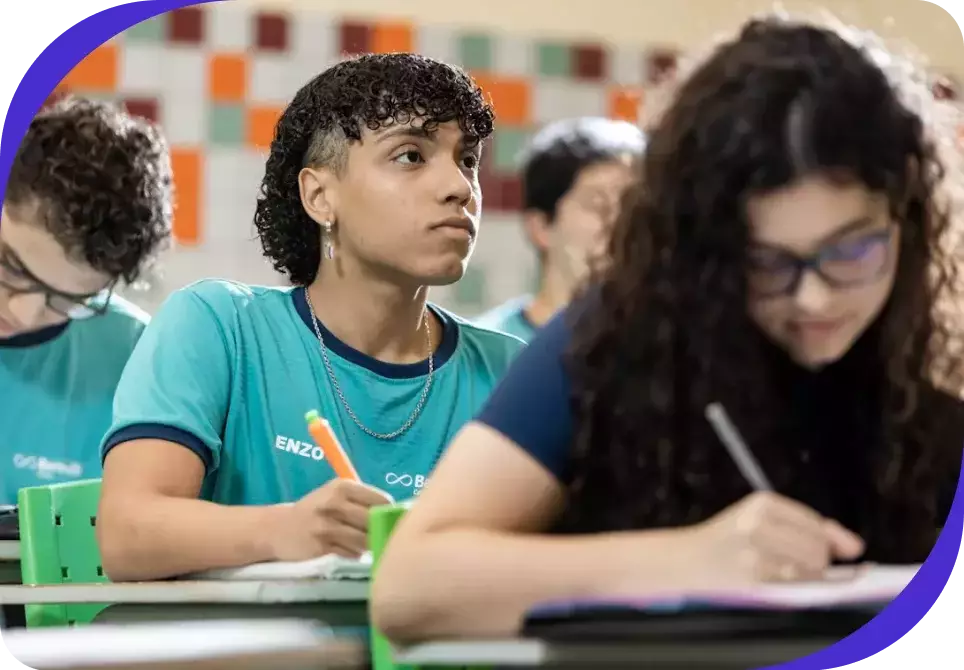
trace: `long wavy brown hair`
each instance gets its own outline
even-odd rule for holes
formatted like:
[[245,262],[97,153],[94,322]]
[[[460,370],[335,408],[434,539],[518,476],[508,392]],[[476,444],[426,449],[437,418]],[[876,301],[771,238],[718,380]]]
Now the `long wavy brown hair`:
[[[720,45],[680,83],[674,97],[650,131],[647,154],[614,233],[608,266],[595,277],[576,317],[570,361],[576,429],[569,510],[561,525],[566,530],[610,530],[685,525],[700,522],[751,492],[703,416],[708,403],[721,401],[777,488],[862,533],[868,544],[868,557],[883,561],[916,561],[925,558],[943,521],[938,492],[950,481],[951,495],[960,468],[964,425],[959,400],[964,382],[964,334],[949,306],[964,305],[952,235],[946,164],[938,153],[943,142],[924,78],[886,52],[872,37],[774,17],[749,21],[735,39]],[[808,174],[829,174],[886,195],[901,232],[896,284],[882,313],[841,360],[819,372],[804,372],[763,336],[748,317],[744,258],[748,240],[747,199],[785,186]],[[803,109],[807,143],[804,162],[787,137],[790,107]]]

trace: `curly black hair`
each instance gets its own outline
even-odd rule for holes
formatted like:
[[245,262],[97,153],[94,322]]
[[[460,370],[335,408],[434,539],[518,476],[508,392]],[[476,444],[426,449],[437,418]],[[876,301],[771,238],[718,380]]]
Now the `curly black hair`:
[[4,196],[5,207],[23,211],[25,220],[36,220],[58,240],[71,258],[85,262],[96,270],[127,283],[134,282],[170,235],[172,216],[172,175],[168,145],[159,130],[151,123],[128,115],[111,104],[70,96],[39,112],[31,122],[13,162]]
[[427,131],[442,123],[457,121],[469,145],[484,141],[493,131],[493,111],[480,89],[466,73],[459,68],[417,54],[396,53],[392,54],[368,54],[347,59],[327,69],[300,89],[281,117],[276,127],[256,208],[255,223],[264,251],[277,271],[286,274],[293,284],[306,286],[314,280],[321,259],[319,226],[304,212],[299,193],[298,174],[306,166],[329,166],[337,170],[342,166],[349,143],[361,140],[363,128],[375,130],[391,122],[405,123],[418,117]]
[[[951,210],[943,191],[951,178],[938,151],[944,138],[924,107],[932,105],[923,76],[883,49],[871,35],[776,18],[749,21],[736,38],[719,46],[679,85],[674,98],[651,129],[639,179],[630,191],[611,243],[611,260],[598,273],[574,320],[574,338],[567,364],[572,375],[576,432],[570,506],[561,527],[571,530],[608,530],[689,525],[706,519],[752,491],[703,417],[708,403],[722,402],[779,492],[797,498],[863,534],[870,559],[909,562],[924,560],[943,521],[937,498],[940,487],[960,471],[964,432],[961,408],[963,330],[944,306],[960,305],[964,297],[956,276],[959,258],[950,242]],[[894,288],[882,312],[841,360],[817,372],[804,371],[755,327],[748,313],[745,256],[748,241],[747,200],[816,173],[843,179],[885,195],[900,230],[899,260]]]

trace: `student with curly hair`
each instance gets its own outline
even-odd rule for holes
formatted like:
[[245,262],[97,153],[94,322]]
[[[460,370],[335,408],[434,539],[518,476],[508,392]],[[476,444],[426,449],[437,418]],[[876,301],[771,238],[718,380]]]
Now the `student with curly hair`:
[[19,488],[100,476],[99,442],[110,424],[113,395],[123,368],[149,317],[114,293],[116,288],[134,281],[169,234],[172,210],[170,165],[167,145],[156,128],[102,103],[71,97],[41,112],[32,121],[11,166],[0,222],[0,466],[0,503],[14,504]]
[[[614,232],[611,262],[572,307],[552,320],[517,359],[476,420],[459,433],[423,494],[399,527],[384,557],[373,591],[373,623],[398,641],[463,634],[505,634],[517,629],[527,609],[541,601],[584,596],[743,586],[760,581],[819,578],[834,560],[916,563],[926,559],[942,526],[960,470],[964,438],[962,332],[950,205],[943,188],[953,185],[939,150],[953,145],[931,109],[925,84],[912,82],[904,65],[863,35],[780,19],[752,20],[681,82],[675,98],[652,129],[640,176]],[[723,406],[773,487],[755,492],[704,416],[714,402]]]
[[536,293],[512,299],[479,317],[475,323],[512,334],[527,342],[559,310],[565,307],[595,261],[605,250],[610,230],[619,211],[620,199],[633,177],[632,163],[640,158],[644,147],[644,136],[638,127],[627,122],[593,117],[581,117],[552,123],[539,131],[526,149],[522,158],[523,218],[526,234],[539,256],[540,281]]
[[[510,336],[478,328],[427,302],[429,287],[456,282],[463,274],[478,232],[481,197],[477,172],[481,149],[493,126],[493,114],[477,86],[458,68],[412,54],[358,56],[327,69],[298,92],[277,125],[254,218],[265,253],[295,286],[271,289],[222,281],[204,281],[173,294],[152,321],[120,384],[112,430],[106,436],[102,512],[98,526],[105,567],[113,579],[155,578],[264,561],[306,559],[330,553],[356,557],[366,549],[367,509],[392,497],[401,500],[417,494],[448,441],[474,415],[523,342]],[[329,421],[365,484],[339,479],[308,433],[304,413],[314,408]]]

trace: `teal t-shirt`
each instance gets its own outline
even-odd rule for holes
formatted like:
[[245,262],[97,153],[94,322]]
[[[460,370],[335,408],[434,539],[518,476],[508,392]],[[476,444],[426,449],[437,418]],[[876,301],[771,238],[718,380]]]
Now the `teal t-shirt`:
[[475,323],[482,327],[510,334],[528,343],[535,335],[537,328],[528,318],[525,313],[525,309],[531,300],[531,296],[523,296],[509,301],[489,311],[475,319]]
[[111,422],[114,393],[123,369],[150,317],[142,310],[114,295],[104,315],[52,327],[0,341],[0,504],[14,504],[19,488],[101,476],[99,445]]
[[[479,328],[433,306],[445,328],[435,355],[433,381],[420,416],[406,433],[390,441],[372,437],[356,426],[332,384],[312,325],[304,289],[249,286],[222,280],[204,280],[172,294],[151,321],[123,376],[115,399],[113,424],[102,446],[104,455],[117,444],[138,439],[159,439],[177,443],[197,453],[207,469],[201,497],[221,504],[271,504],[294,501],[334,478],[335,474],[309,435],[304,414],[313,408],[329,421],[363,481],[403,501],[417,494],[453,435],[474,416],[523,343],[512,336]],[[322,327],[331,368],[350,407],[369,430],[387,434],[402,426],[414,410],[425,385],[429,362],[402,365],[380,362],[347,346]]]

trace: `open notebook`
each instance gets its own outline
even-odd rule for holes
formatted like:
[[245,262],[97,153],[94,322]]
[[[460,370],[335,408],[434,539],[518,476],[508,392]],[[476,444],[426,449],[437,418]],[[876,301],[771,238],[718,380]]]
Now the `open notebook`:
[[737,590],[718,590],[688,593],[663,593],[633,597],[620,597],[564,602],[547,603],[536,608],[529,614],[534,617],[567,615],[592,610],[618,609],[657,613],[665,613],[696,609],[731,609],[786,610],[825,609],[886,605],[908,585],[919,569],[920,565],[898,566],[861,565],[832,568],[823,581],[763,585]]
[[359,560],[348,559],[332,554],[309,560],[296,562],[270,562],[254,564],[238,568],[211,570],[186,576],[185,579],[200,580],[272,581],[305,580],[317,579],[324,580],[369,580],[372,561],[370,552],[366,552]]

